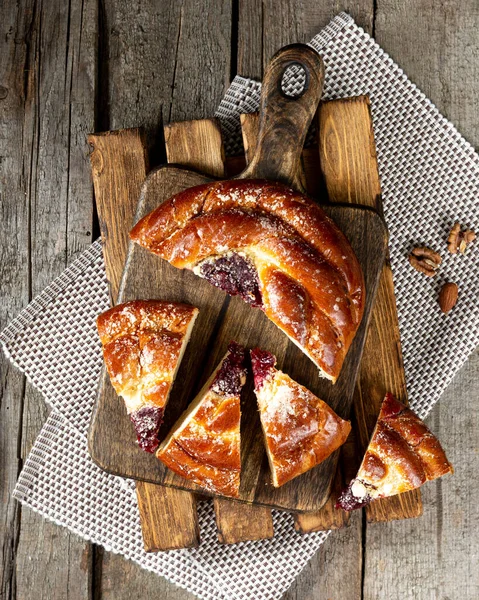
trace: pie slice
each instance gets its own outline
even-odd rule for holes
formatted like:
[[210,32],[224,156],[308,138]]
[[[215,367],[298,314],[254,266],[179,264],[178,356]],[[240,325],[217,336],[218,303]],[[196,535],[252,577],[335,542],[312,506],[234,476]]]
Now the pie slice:
[[275,368],[276,359],[272,353],[255,348],[251,353],[255,389],[270,467],[274,487],[279,487],[288,481],[309,470],[323,461],[346,441],[351,429],[350,422],[342,419],[324,402],[303,386],[293,380],[289,376]]
[[237,497],[239,492],[241,464],[240,455],[240,394],[246,380],[245,349],[235,342],[230,342],[227,353],[196,397],[175,424],[167,437],[160,446],[157,456],[165,465],[176,473],[212,492],[228,496]]
[[137,300],[116,306],[101,314],[97,320],[97,327],[102,344],[105,363],[113,386],[118,395],[123,397],[129,416],[135,427],[139,447],[152,454],[159,446],[158,433],[172,386],[198,313],[198,308],[183,304],[152,300],[147,301]]
[[356,477],[342,493],[336,506],[349,511],[367,505],[371,500],[396,495],[420,487],[423,483],[453,472],[453,467],[449,462],[438,440],[415,413],[397,400],[392,394],[388,393],[384,398],[376,425],[370,442]]

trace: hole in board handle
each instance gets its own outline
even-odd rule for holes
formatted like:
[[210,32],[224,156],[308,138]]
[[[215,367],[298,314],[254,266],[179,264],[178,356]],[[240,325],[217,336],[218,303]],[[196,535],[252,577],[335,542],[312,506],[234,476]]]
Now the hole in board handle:
[[290,99],[298,99],[306,92],[309,86],[309,74],[305,67],[300,62],[292,62],[286,66],[281,77],[280,88],[282,95]]

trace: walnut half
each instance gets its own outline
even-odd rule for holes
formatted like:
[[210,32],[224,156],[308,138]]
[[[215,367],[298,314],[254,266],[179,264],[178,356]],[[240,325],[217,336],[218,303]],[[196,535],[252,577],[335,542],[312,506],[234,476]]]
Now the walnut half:
[[468,229],[462,233],[460,223],[455,223],[453,227],[450,232],[447,243],[449,252],[455,254],[459,251],[460,253],[465,254],[467,247],[476,237],[476,235],[474,231]]
[[431,277],[435,275],[442,261],[441,257],[438,253],[431,249],[426,247],[415,247],[412,251],[408,258],[411,265],[418,271],[423,273],[429,277]]

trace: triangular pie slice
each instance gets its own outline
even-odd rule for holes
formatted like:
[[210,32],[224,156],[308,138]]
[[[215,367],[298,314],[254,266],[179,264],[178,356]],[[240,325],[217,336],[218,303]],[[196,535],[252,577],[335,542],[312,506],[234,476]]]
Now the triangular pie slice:
[[307,471],[322,462],[346,441],[351,429],[350,422],[342,419],[323,401],[306,388],[275,368],[276,360],[274,355],[264,350],[254,349],[251,353],[255,389],[260,413],[260,417],[274,486],[278,487]]
[[357,475],[339,497],[336,507],[351,510],[367,505],[371,500],[396,495],[420,487],[423,483],[453,472],[453,467],[449,462],[438,440],[415,413],[397,400],[392,394],[388,393],[384,398],[373,434]]
[[135,427],[139,446],[145,451],[153,453],[159,445],[158,432],[162,422],[164,412],[175,377],[189,339],[198,312],[197,308],[183,304],[152,300],[136,300],[119,305],[101,314],[97,320],[98,331],[103,347],[104,360],[113,386],[118,395],[123,397],[129,416]]
[[241,464],[240,453],[240,394],[246,380],[245,351],[243,347],[235,342],[230,342],[227,353],[193,401],[177,421],[157,452],[157,456],[165,465],[176,473],[212,492],[228,496],[237,497],[239,493]]

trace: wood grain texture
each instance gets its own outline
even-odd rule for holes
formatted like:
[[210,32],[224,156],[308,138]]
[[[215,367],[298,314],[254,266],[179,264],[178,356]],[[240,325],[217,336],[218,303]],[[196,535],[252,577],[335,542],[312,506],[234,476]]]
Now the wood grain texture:
[[[381,193],[369,99],[365,97],[327,102],[321,105],[319,113],[319,151],[321,167],[330,200],[334,202],[361,204],[382,212]],[[354,399],[354,405],[359,436],[360,455],[364,454],[376,422],[385,393],[391,391],[401,402],[408,403],[392,274],[388,260],[384,266],[367,336]],[[408,493],[372,502],[366,509],[368,521],[376,521],[418,517],[423,513],[419,489]]]
[[[324,65],[321,57],[306,44],[293,44],[277,51],[268,64],[263,78],[260,103],[259,122],[255,152],[251,155],[246,168],[238,177],[244,179],[267,179],[287,184],[299,191],[305,192],[304,179],[300,167],[301,154],[309,127],[312,122],[322,95],[324,80]],[[301,93],[296,96],[289,96],[281,91],[282,78],[287,68],[293,64],[301,68],[304,74],[305,82]]]
[[[128,232],[131,226],[138,201],[141,186],[148,171],[148,160],[145,140],[142,131],[137,129],[130,129],[89,135],[88,140],[92,149],[90,157],[97,209],[102,237],[103,252],[112,303],[115,304],[118,296],[121,276],[126,258],[129,241]],[[188,493],[159,486],[137,482],[136,491],[145,550],[149,552],[195,546],[199,545],[199,527],[195,500]],[[170,514],[177,514],[177,519],[171,520]]]
[[330,0],[319,2],[315,0],[303,0],[300,5],[294,0],[264,0],[260,2],[253,0],[241,0],[239,4],[238,43],[238,52],[237,69],[239,74],[258,79],[262,78],[263,69],[274,53],[282,46],[297,42],[306,43],[341,11],[346,11],[354,17],[357,23],[369,33],[372,33],[374,8],[373,0],[345,0],[341,2]]
[[177,164],[205,175],[215,178],[225,178],[224,152],[219,122],[214,119],[202,119],[172,123],[164,127],[166,151],[168,163]]
[[206,118],[212,115],[229,82],[230,74],[232,0],[205,0],[200,3],[174,0],[165,0],[160,3],[150,0],[119,1],[104,0],[103,28],[105,73],[102,89],[104,96],[101,100],[105,121],[102,125],[104,129],[144,126],[151,143],[162,136],[162,119],[167,123],[175,121]]
[[[357,600],[361,599],[363,550],[362,541],[362,512],[358,511],[351,516],[350,526],[332,532],[316,554],[311,559],[293,583],[288,591],[283,595],[282,600]],[[386,595],[380,600],[387,600]]]
[[196,547],[200,544],[200,535],[197,512],[196,500],[193,494],[170,488],[150,484],[139,481],[135,483],[145,552],[151,552]]
[[254,541],[273,538],[274,533],[273,521],[270,507],[251,505],[231,501],[220,498],[214,498],[214,508],[219,542],[225,544],[235,544],[239,542],[250,541]]
[[370,112],[370,101],[366,95],[352,98],[323,102],[319,108],[319,160],[328,195],[329,202],[334,203],[357,204],[370,207],[382,213],[381,192],[372,120]]
[[[31,299],[30,283],[31,275],[29,245],[29,200],[26,195],[29,185],[30,162],[27,148],[31,147],[33,134],[32,126],[27,127],[30,115],[25,113],[25,94],[23,70],[30,59],[29,47],[26,38],[30,25],[30,21],[20,7],[11,3],[0,8],[2,19],[2,31],[10,30],[15,33],[9,37],[2,35],[0,42],[0,105],[1,109],[0,126],[0,155],[2,159],[0,185],[1,228],[2,238],[11,242],[0,244],[0,262],[2,270],[2,279],[0,311],[0,326],[2,330]],[[21,529],[20,505],[11,497],[22,463],[21,443],[25,388],[26,382],[24,377],[9,364],[2,351],[0,358],[0,477],[0,595],[1,599],[14,597],[18,581],[16,569],[17,547]],[[31,103],[33,90],[31,85],[29,102]]]
[[90,156],[91,168],[106,271],[112,303],[116,302],[119,290],[121,277],[129,243],[128,233],[134,218],[141,186],[149,169],[148,156],[142,129],[125,129],[88,135],[88,141],[92,150]]
[[[84,134],[94,123],[94,102],[97,11],[95,2],[88,0],[71,7],[62,3],[34,2],[3,3],[0,9],[1,42],[0,47],[0,176],[2,223],[1,275],[2,285],[1,319],[3,327],[35,295],[54,279],[91,241],[93,201],[88,176],[87,148]],[[20,468],[49,412],[41,396],[2,358],[0,470],[2,474],[0,516],[0,598],[27,598],[35,589],[35,597],[45,599],[85,599],[90,597],[91,567],[91,546],[68,531],[46,522],[37,514],[21,508],[10,496]]]

